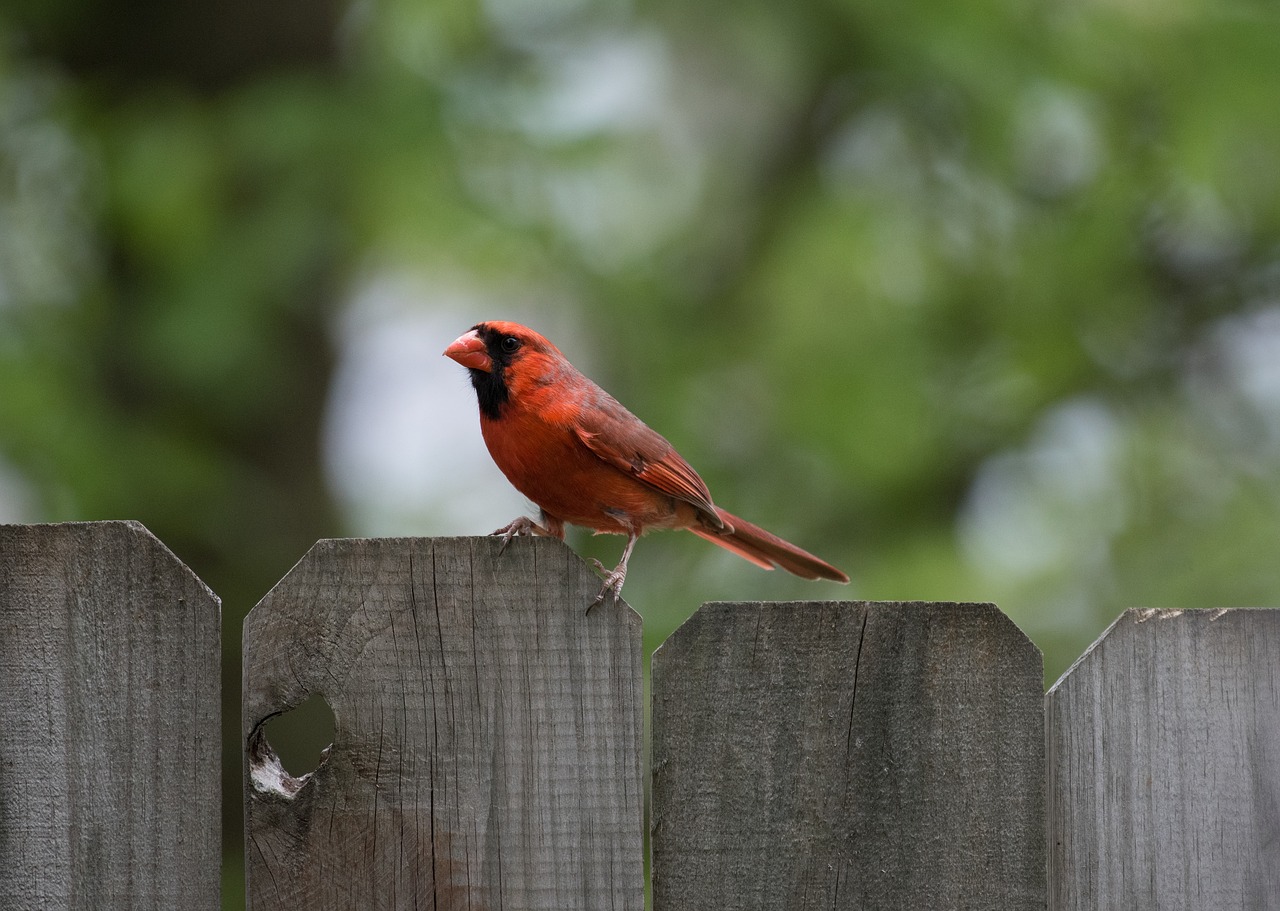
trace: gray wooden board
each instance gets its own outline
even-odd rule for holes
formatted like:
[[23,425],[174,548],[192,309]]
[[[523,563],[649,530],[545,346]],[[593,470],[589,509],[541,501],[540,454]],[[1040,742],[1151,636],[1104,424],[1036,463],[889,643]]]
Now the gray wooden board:
[[1045,901],[1044,754],[1041,653],[994,605],[830,602],[781,604],[706,604],[662,645],[653,657],[653,895],[655,911],[761,909],[1041,909]]
[[[250,614],[244,630],[244,734],[246,738],[246,862],[250,910],[285,909],[553,909],[643,909],[642,648],[639,616],[612,599],[586,613],[602,582],[562,543],[546,539],[515,539],[505,548],[494,538],[321,540]],[[335,741],[319,768],[302,780],[287,777],[259,733],[263,720],[299,704],[311,693],[321,693],[335,713]]]
[[1131,610],[1122,615],[1046,696],[1049,775],[1050,909],[1122,909],[1126,911],[1256,911],[1280,909],[1280,610],[1237,609],[1182,611]]
[[217,598],[141,525],[129,521],[0,527],[0,908],[27,911],[62,908],[207,911],[220,907],[220,606]]

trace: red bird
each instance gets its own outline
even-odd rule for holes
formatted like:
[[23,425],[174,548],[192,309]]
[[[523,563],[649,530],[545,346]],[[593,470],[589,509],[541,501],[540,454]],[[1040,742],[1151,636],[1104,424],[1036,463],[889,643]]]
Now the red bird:
[[534,331],[514,322],[490,321],[477,324],[447,347],[443,354],[467,368],[478,398],[482,435],[497,466],[519,491],[540,507],[542,525],[523,515],[493,533],[505,537],[533,534],[563,539],[565,522],[595,531],[629,536],[619,565],[611,573],[595,562],[606,580],[592,607],[611,592],[619,598],[631,553],[639,536],[651,529],[687,529],[768,570],[777,566],[804,578],[849,582],[848,575],[819,558],[714,505],[706,485],[693,468],[660,436],[574,367],[552,343]]

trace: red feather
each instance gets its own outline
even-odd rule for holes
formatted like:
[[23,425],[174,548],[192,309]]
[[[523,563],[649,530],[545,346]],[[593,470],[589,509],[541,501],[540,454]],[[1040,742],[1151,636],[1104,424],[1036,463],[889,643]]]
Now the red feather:
[[534,331],[513,322],[480,322],[448,347],[444,353],[468,368],[480,403],[482,433],[494,461],[516,488],[540,507],[542,525],[522,516],[494,534],[543,534],[562,538],[565,523],[629,537],[621,562],[608,576],[595,604],[611,592],[620,595],[630,554],[638,537],[650,529],[686,528],[768,570],[776,566],[805,578],[849,582],[846,574],[810,553],[716,506],[704,481],[671,444],[574,368],[554,345]]

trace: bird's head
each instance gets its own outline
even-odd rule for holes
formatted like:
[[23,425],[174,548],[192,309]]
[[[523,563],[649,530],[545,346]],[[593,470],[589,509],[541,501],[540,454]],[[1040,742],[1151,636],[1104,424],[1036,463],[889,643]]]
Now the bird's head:
[[483,415],[495,419],[500,416],[502,408],[511,396],[513,387],[521,377],[533,381],[553,366],[567,363],[558,348],[538,333],[517,323],[505,321],[488,321],[478,323],[448,346],[443,353],[468,369]]

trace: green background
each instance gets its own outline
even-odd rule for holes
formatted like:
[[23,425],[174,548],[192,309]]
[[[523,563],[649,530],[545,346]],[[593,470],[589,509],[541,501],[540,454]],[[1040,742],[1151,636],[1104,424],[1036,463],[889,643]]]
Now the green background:
[[[830,559],[854,577],[848,588],[765,573],[688,535],[654,535],[637,547],[625,595],[644,616],[650,650],[703,600],[825,598],[995,600],[1044,651],[1049,685],[1126,606],[1271,606],[1280,600],[1280,15],[1270,3],[1131,0],[1047,3],[718,2],[543,0],[331,2],[11,0],[0,14],[0,521],[138,518],[224,598],[227,795],[239,793],[239,632],[242,616],[317,538],[349,535],[486,533],[525,507],[482,456],[472,394],[461,371],[438,352],[480,318],[516,318],[548,334],[577,364],[668,438],[702,473],[719,503]],[[327,738],[318,712],[277,737],[286,759],[304,769]],[[228,907],[238,907],[239,806],[227,806]],[[613,565],[622,540],[576,535],[572,546]]]

